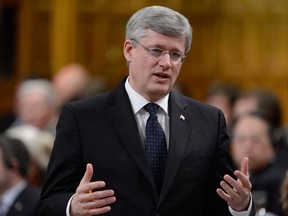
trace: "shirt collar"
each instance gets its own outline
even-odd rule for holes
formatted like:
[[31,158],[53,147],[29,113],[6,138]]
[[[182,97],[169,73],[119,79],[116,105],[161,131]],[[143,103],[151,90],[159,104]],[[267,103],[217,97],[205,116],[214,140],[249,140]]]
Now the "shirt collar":
[[14,201],[21,191],[27,186],[27,182],[24,180],[22,180],[13,187],[8,190],[1,196],[0,196],[4,205],[8,207],[9,206],[11,206]]
[[[127,92],[129,99],[130,99],[134,115],[138,113],[146,104],[151,103],[148,101],[141,95],[132,88],[128,81],[129,80],[129,76],[126,80],[125,84],[125,88]],[[154,103],[158,104],[165,112],[167,115],[168,113],[168,104],[169,94],[168,94],[162,98]]]

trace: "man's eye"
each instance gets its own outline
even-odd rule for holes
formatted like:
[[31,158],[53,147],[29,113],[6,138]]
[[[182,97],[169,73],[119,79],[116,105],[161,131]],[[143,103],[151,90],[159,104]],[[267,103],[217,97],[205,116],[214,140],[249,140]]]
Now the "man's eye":
[[158,57],[162,55],[163,51],[163,50],[155,48],[151,49],[150,50],[150,51],[153,56],[157,56]]
[[171,59],[176,60],[178,60],[182,55],[180,53],[176,52],[170,52],[170,55]]

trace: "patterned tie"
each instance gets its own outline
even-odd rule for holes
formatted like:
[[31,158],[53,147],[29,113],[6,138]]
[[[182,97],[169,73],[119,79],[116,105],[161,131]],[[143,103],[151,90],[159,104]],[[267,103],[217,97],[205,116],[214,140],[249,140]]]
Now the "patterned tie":
[[163,130],[159,122],[158,121],[157,112],[159,108],[158,104],[152,103],[148,103],[144,108],[148,111],[150,115],[147,121],[146,126],[146,144],[145,149],[147,158],[151,168],[158,191],[159,194],[162,186],[162,185],[165,172],[167,156],[167,149],[165,135]]

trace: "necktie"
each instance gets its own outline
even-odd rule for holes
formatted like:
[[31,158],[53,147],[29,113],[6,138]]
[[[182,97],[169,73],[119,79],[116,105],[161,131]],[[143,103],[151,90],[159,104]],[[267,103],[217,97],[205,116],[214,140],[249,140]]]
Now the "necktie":
[[146,156],[150,165],[151,170],[153,174],[154,180],[156,184],[159,194],[161,189],[165,172],[167,156],[167,149],[165,135],[163,130],[159,122],[158,121],[157,112],[159,108],[158,104],[152,103],[148,103],[144,108],[148,111],[150,115],[147,121],[146,126],[146,139],[145,146]]

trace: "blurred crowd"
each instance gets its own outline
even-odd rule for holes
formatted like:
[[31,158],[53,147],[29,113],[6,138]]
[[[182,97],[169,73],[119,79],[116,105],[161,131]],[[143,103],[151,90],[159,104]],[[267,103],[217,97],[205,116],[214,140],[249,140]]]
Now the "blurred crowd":
[[0,215],[10,216],[30,216],[35,215],[34,210],[39,197],[46,169],[47,168],[56,132],[56,128],[58,117],[63,106],[68,103],[74,101],[102,92],[106,89],[106,85],[103,79],[89,76],[89,72],[83,65],[76,63],[71,63],[59,69],[51,79],[33,76],[20,81],[16,88],[14,98],[14,106],[12,111],[0,119]]
[[[105,82],[99,78],[92,78],[84,66],[76,63],[72,63],[59,69],[51,79],[37,78],[28,78],[21,81],[17,87],[14,99],[14,108],[12,112],[0,120],[0,215],[33,215],[33,210],[38,199],[55,137],[58,117],[62,107],[69,102],[88,97],[106,90]],[[245,91],[236,86],[229,83],[215,83],[209,88],[205,102],[222,110],[226,119],[228,133],[230,137],[230,152],[236,168],[240,166],[240,162],[245,155],[249,157],[249,174],[253,186],[252,191],[257,210],[257,215],[261,216],[288,216],[288,210],[288,159],[287,128],[283,122],[280,101],[276,94],[266,89],[253,89]],[[183,92],[183,87],[177,83],[174,90]]]
[[241,90],[238,86],[225,83],[218,82],[211,85],[207,93],[207,97],[205,102],[222,110],[225,116],[227,125],[228,133],[230,137],[230,149],[232,158],[236,168],[240,166],[240,162],[245,155],[249,158],[249,173],[252,186],[252,192],[256,207],[258,216],[288,216],[288,174],[286,174],[288,167],[288,161],[287,126],[283,121],[280,99],[275,93],[267,89],[259,89]]

